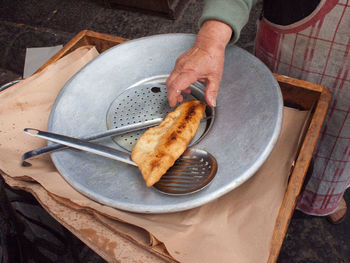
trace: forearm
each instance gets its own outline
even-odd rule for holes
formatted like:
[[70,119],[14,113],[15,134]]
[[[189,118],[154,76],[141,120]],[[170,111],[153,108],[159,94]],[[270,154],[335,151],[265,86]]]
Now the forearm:
[[198,48],[202,50],[208,54],[212,58],[219,53],[224,52],[226,46],[229,42],[231,38],[232,34],[232,28],[227,24],[220,21],[214,20],[206,20],[203,24],[197,36],[194,48]]
[[231,38],[232,34],[232,29],[230,26],[223,22],[215,20],[208,20],[204,21],[198,34],[197,33],[196,45],[208,51],[215,49],[224,49],[229,42]]
[[203,26],[205,21],[211,20],[215,20],[220,21],[228,25],[232,28],[233,32],[231,39],[232,42],[236,42],[238,40],[241,30],[245,25],[248,21],[250,12],[252,7],[258,0],[205,0],[204,10],[200,19],[200,23],[201,27]]

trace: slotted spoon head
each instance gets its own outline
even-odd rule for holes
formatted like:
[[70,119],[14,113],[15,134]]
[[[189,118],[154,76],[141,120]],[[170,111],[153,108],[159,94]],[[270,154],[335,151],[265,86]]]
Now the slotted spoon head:
[[188,148],[183,154],[167,172],[161,178],[154,186],[157,190],[165,194],[174,195],[184,195],[196,192],[202,189],[208,185],[216,175],[217,169],[218,167],[216,159],[209,153],[203,150]]

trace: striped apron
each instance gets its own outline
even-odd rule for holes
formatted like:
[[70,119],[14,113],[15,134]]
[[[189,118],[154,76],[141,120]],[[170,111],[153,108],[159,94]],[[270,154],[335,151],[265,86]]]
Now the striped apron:
[[263,18],[259,24],[255,46],[255,55],[263,61],[273,72],[327,86],[330,90],[333,96],[314,155],[314,164],[313,173],[300,196],[296,208],[310,215],[327,215],[334,212],[342,198],[345,191],[350,185],[350,67],[350,0],[322,0],[316,9],[307,17],[297,22],[287,26],[276,25]]

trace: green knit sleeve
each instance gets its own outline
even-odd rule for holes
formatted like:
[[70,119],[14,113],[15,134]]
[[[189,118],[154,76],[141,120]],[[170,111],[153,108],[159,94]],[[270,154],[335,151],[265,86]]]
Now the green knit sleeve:
[[207,20],[218,20],[223,22],[231,26],[233,30],[233,34],[231,42],[236,42],[239,38],[241,30],[245,26],[248,21],[251,8],[258,0],[205,0],[205,3],[202,15],[199,21],[200,25]]

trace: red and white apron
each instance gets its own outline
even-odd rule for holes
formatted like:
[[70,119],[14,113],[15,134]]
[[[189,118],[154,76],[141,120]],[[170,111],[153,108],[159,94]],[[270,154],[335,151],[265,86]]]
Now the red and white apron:
[[297,22],[287,26],[282,26],[271,23],[265,19],[260,20],[255,47],[255,55],[263,61],[273,72],[309,81],[326,86],[331,90],[333,96],[314,156],[315,163],[312,176],[305,189],[301,194],[298,201],[297,208],[308,214],[317,215],[326,215],[332,213],[337,207],[346,189],[350,184],[350,53],[350,0],[321,0],[319,6],[307,17]]

